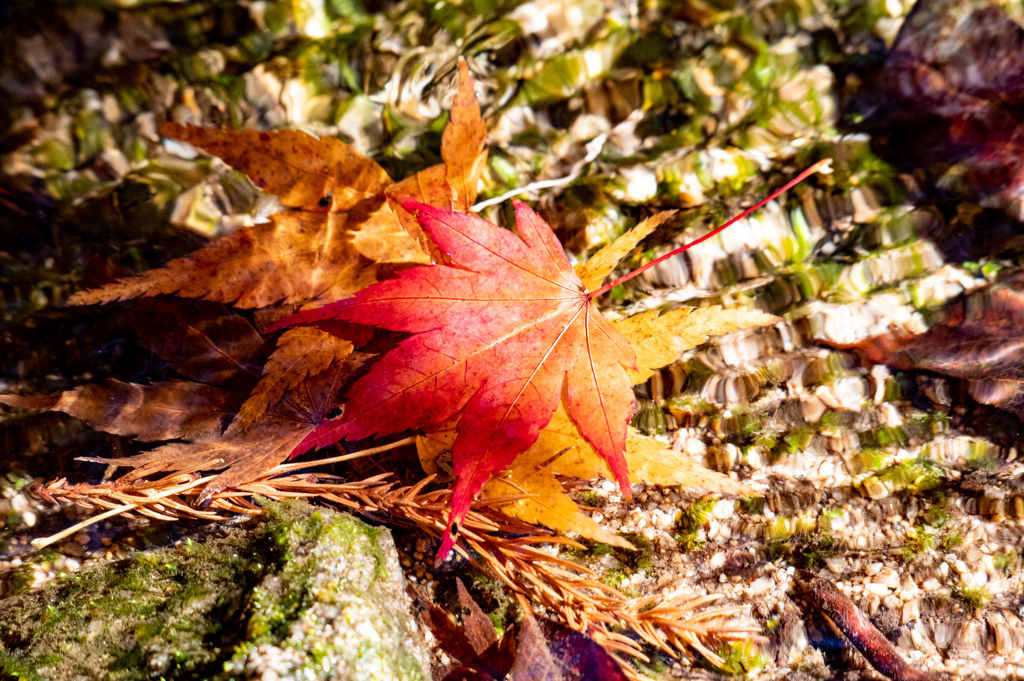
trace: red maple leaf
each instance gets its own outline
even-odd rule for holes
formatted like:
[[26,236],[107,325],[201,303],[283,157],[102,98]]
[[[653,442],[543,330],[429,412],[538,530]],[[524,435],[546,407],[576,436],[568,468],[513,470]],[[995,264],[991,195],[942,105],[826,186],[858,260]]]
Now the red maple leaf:
[[316,428],[292,455],[344,439],[355,440],[417,428],[432,428],[459,417],[452,457],[457,483],[453,491],[452,508],[438,557],[446,556],[472,500],[491,475],[505,467],[532,444],[550,420],[564,393],[570,416],[585,439],[607,461],[626,498],[631,494],[623,451],[634,398],[626,368],[635,368],[635,353],[620,332],[602,318],[548,225],[525,204],[515,203],[518,236],[471,214],[444,210],[406,199],[402,207],[417,214],[421,225],[453,264],[412,268],[361,291],[352,298],[292,316],[282,324],[340,319],[413,334],[381,359],[349,390],[343,415]]

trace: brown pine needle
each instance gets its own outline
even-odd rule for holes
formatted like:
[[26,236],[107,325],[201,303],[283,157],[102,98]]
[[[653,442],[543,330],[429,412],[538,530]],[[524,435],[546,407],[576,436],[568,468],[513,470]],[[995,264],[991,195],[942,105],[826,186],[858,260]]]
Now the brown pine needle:
[[[705,607],[721,597],[717,595],[691,597],[681,594],[630,599],[616,589],[598,581],[591,570],[537,548],[539,544],[579,547],[577,542],[511,518],[493,507],[498,503],[509,503],[509,498],[475,501],[461,529],[456,551],[467,560],[487,570],[503,582],[526,612],[546,610],[559,616],[570,627],[587,634],[609,651],[649,661],[643,650],[643,642],[672,655],[695,654],[720,667],[724,661],[713,651],[725,644],[759,638],[760,627],[745,615],[745,606]],[[35,492],[51,503],[68,502],[103,512],[53,536],[32,542],[39,547],[54,543],[92,523],[118,515],[176,519],[227,520],[239,514],[256,515],[264,510],[251,500],[255,494],[272,500],[315,497],[348,509],[385,516],[397,524],[414,526],[432,537],[440,537],[445,529],[451,494],[450,490],[425,491],[433,475],[412,486],[396,487],[388,473],[349,483],[331,474],[294,473],[295,469],[391,449],[407,442],[399,442],[325,461],[277,466],[250,483],[216,493],[205,510],[192,505],[211,476],[185,475],[93,485],[69,485],[64,478],[33,487]],[[614,631],[617,627],[634,632],[639,641]],[[623,670],[633,678],[642,678],[626,663]]]

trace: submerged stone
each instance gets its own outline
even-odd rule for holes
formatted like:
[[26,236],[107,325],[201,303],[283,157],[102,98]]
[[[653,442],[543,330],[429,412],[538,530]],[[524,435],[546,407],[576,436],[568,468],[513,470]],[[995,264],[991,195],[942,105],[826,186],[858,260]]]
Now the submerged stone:
[[0,601],[0,676],[52,681],[91,678],[119,679],[330,679],[416,680],[428,678],[427,653],[410,612],[397,553],[388,530],[370,526],[348,515],[299,503],[268,504],[266,518],[226,529],[218,535],[157,550],[140,552],[121,560],[84,568],[37,591]]

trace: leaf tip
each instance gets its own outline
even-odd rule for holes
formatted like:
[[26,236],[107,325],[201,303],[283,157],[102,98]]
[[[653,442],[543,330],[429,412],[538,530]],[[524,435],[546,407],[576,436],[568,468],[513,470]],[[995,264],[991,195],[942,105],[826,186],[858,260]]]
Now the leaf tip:
[[449,520],[449,524],[445,531],[437,554],[434,561],[434,568],[437,569],[445,562],[454,546],[458,537],[459,523],[454,517],[454,510]]

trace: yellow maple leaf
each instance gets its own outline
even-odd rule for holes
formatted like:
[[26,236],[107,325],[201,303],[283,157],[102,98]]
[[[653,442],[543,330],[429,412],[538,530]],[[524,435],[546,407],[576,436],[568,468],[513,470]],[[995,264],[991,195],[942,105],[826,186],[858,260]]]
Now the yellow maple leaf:
[[516,459],[515,463],[485,485],[481,492],[482,498],[496,498],[529,495],[498,507],[505,514],[531,524],[542,525],[561,532],[573,532],[598,542],[630,549],[634,548],[629,542],[601,525],[582,512],[565,491],[544,460],[547,453],[534,448]]
[[613,271],[618,262],[630,252],[642,240],[673,215],[677,211],[663,211],[645,220],[601,249],[588,260],[575,266],[574,270],[581,280],[588,291],[593,291],[600,288],[604,279]]
[[637,371],[628,370],[634,385],[641,383],[651,377],[656,370],[678,359],[681,353],[707,341],[710,336],[719,335],[750,327],[770,325],[779,322],[779,318],[758,310],[738,309],[725,309],[719,306],[711,306],[703,308],[684,307],[662,314],[657,310],[651,310],[631,317],[613,321],[613,325],[630,341],[637,358]]

